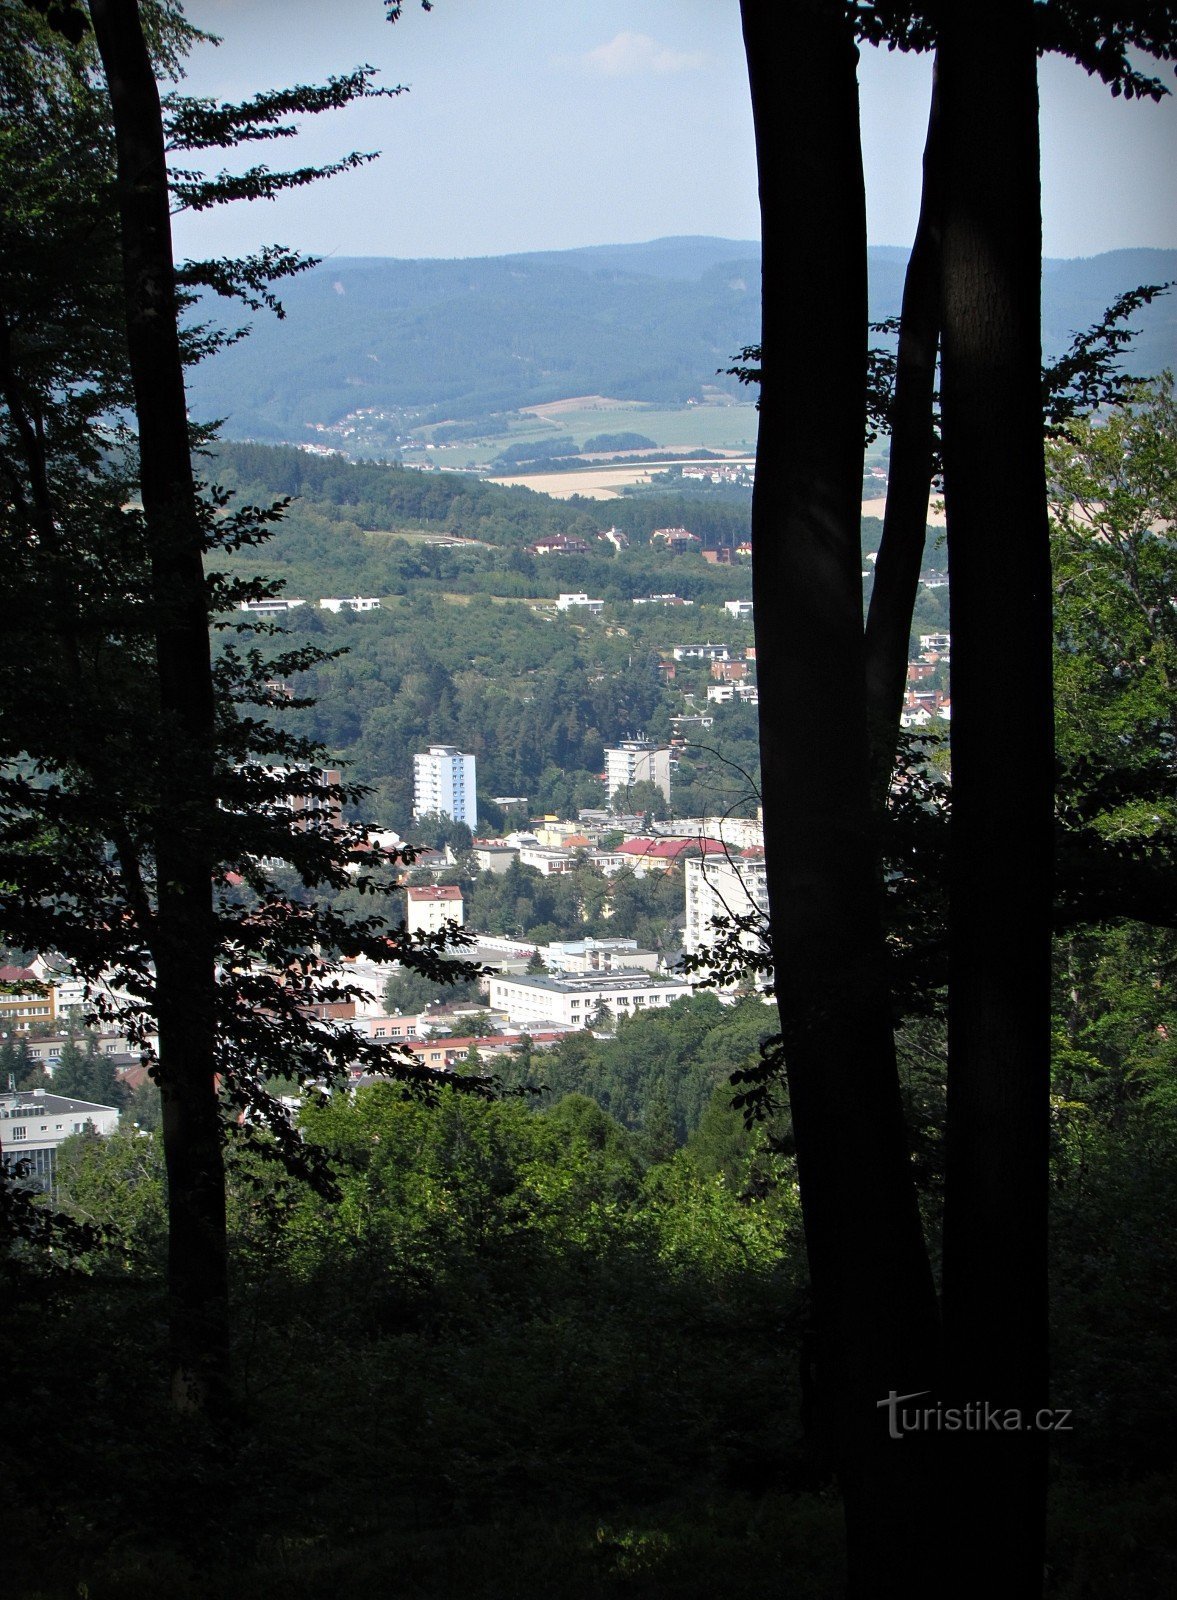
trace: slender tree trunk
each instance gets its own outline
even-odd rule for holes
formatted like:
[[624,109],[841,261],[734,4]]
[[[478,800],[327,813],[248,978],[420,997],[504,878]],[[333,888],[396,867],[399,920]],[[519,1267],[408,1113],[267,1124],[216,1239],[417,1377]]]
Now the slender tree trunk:
[[938,79],[934,76],[925,152],[920,216],[905,279],[898,346],[886,507],[866,626],[866,684],[873,789],[878,803],[884,803],[897,749],[905,688],[910,632],[923,556],[934,452],[933,401],[940,320],[940,243],[942,198]]
[[157,906],[153,944],[164,1138],[169,1191],[169,1264],[174,1404],[183,1411],[215,1408],[227,1377],[227,1259],[223,1162],[215,1078],[214,1033],[215,934],[212,901],[212,842],[215,807],[213,768],[214,711],[201,531],[192,471],[176,304],[163,131],[159,96],[135,0],[91,0],[90,11],[110,93],[115,128],[129,356],[139,431],[141,490],[150,551],[161,731],[155,837]]
[[[763,249],[763,378],[752,525],[765,837],[777,981],[813,1295],[816,1423],[836,1465],[845,1498],[851,1594],[933,1593],[926,1569],[936,1521],[923,1441],[888,1437],[885,1396],[935,1388],[936,1305],[915,1196],[899,1092],[884,966],[868,779],[860,541],[867,307],[865,214],[856,83],[857,51],[839,0],[809,0],[782,8],[743,0],[742,14],[757,142]],[[838,734],[829,736],[829,706],[838,707]]]
[[[1047,1217],[1052,791],[1051,595],[1043,449],[1040,334],[1041,238],[1036,73],[1031,0],[973,0],[946,10],[940,46],[944,163],[942,414],[951,588],[953,820],[951,841],[949,1079],[944,1265],[945,1334],[950,1392],[957,1402],[1017,1409],[1025,1421],[1047,1404]],[[1012,1597],[1039,1594],[1042,1577],[1046,1434],[989,1430],[958,1435],[956,1492],[960,1547],[969,1554],[954,1593]],[[1009,720],[1011,684],[1016,686],[1018,719]]]

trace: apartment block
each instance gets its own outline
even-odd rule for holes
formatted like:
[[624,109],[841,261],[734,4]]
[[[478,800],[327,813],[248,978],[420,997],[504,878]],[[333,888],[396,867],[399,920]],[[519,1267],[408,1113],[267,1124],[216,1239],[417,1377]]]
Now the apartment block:
[[477,824],[476,779],[476,757],[445,745],[432,745],[427,752],[414,754],[414,789],[413,816],[415,821],[423,815],[437,813],[463,822],[473,830]]

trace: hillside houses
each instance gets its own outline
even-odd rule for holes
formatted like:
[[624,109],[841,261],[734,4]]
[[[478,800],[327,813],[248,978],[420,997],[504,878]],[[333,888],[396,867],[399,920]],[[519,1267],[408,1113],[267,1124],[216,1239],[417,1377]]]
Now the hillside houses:
[[526,547],[527,553],[537,556],[587,554],[589,548],[586,540],[562,534],[552,534],[539,539],[533,544]]

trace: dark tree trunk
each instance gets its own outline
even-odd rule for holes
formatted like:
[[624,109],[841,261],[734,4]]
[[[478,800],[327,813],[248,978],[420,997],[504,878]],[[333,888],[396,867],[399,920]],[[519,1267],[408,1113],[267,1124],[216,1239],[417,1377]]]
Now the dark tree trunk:
[[115,129],[129,355],[139,432],[141,491],[149,542],[159,694],[155,844],[157,903],[152,939],[160,1048],[159,1071],[169,1192],[169,1256],[174,1404],[184,1411],[215,1407],[227,1378],[227,1260],[223,1163],[215,1075],[214,1034],[215,933],[212,900],[214,793],[214,710],[201,530],[191,463],[171,245],[168,192],[160,102],[135,0],[91,0],[90,10],[110,94]]
[[[912,1180],[898,1084],[883,955],[868,777],[860,544],[867,307],[865,220],[856,81],[857,52],[839,0],[810,0],[782,9],[744,0],[742,14],[756,132],[763,243],[763,380],[752,523],[765,837],[777,982],[813,1294],[816,1423],[840,1477],[846,1508],[851,1593],[874,1595],[925,1592],[932,1490],[921,1440],[888,1438],[885,1396],[935,1388],[936,1306]],[[837,707],[837,733],[830,734],[829,707]]]
[[[1047,1222],[1052,770],[1051,599],[1043,451],[1040,339],[1041,239],[1035,50],[1031,0],[948,7],[940,44],[944,182],[942,337],[942,416],[951,593],[953,810],[951,854],[949,1075],[944,1277],[947,1380],[954,1400],[1018,1409],[1027,1420],[1046,1404]],[[958,1539],[970,1558],[955,1592],[1010,1596],[1037,1595],[1042,1579],[1046,1436],[1030,1431],[958,1435]],[[1009,695],[1016,686],[1018,716],[1011,725]]]
[[942,197],[938,79],[934,76],[924,160],[920,218],[905,278],[897,356],[886,508],[866,627],[866,685],[873,789],[879,804],[885,800],[896,753],[905,688],[910,632],[923,556],[934,452],[933,401],[940,318],[940,241]]

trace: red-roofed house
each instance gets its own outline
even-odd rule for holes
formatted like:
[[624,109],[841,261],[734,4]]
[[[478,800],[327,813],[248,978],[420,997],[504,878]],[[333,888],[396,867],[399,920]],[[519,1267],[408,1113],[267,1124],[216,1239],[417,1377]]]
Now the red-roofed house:
[[464,906],[461,888],[456,885],[410,887],[405,890],[407,903],[406,926],[409,933],[440,931],[447,922],[452,921],[461,926],[464,921]]
[[723,854],[727,848],[720,842],[709,838],[692,837],[664,838],[636,838],[627,840],[618,846],[615,853],[629,858],[639,876],[652,871],[665,871],[677,864],[685,856]]

